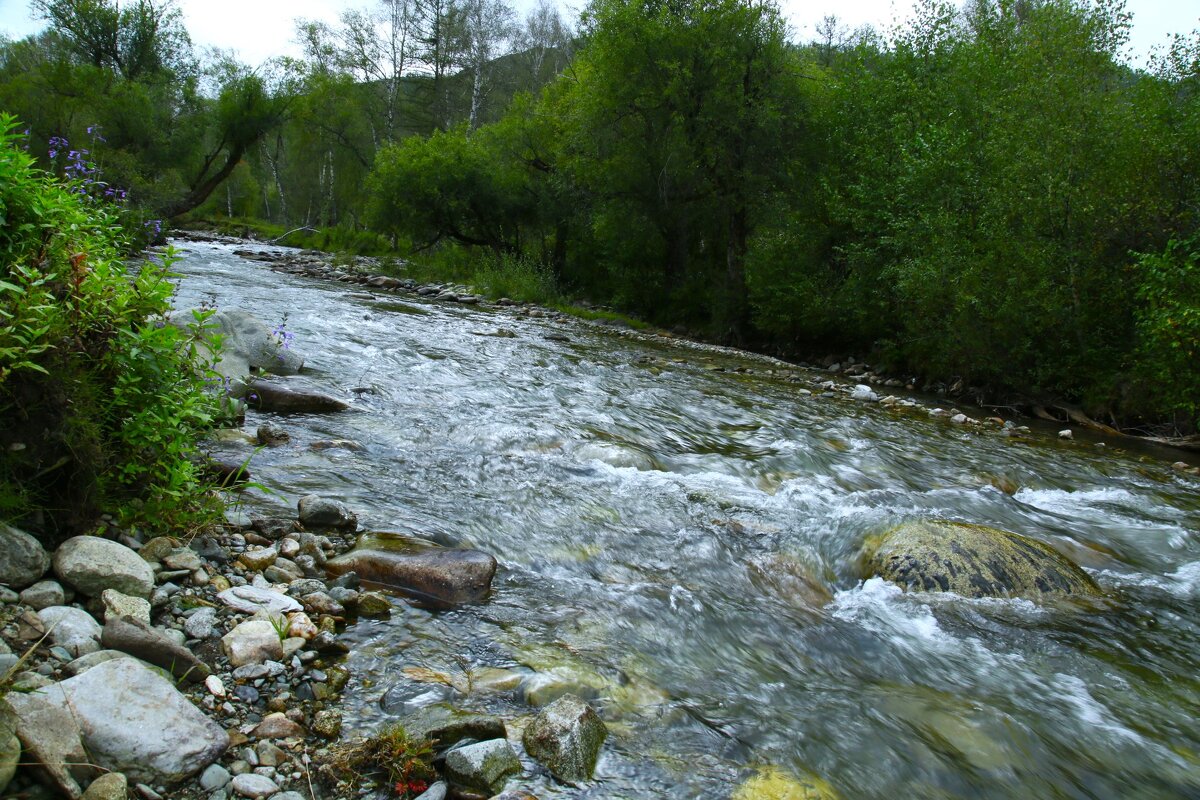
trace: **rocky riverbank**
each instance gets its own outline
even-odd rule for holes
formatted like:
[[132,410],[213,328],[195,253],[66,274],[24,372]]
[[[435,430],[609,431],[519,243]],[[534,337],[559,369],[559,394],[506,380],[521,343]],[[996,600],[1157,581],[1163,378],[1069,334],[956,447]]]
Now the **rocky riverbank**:
[[[340,661],[348,649],[337,633],[360,618],[386,616],[401,599],[442,607],[485,600],[497,563],[479,552],[367,537],[356,545],[356,516],[335,500],[311,496],[300,499],[297,518],[255,518],[246,526],[226,526],[184,539],[168,535],[150,537],[109,524],[100,535],[72,537],[50,555],[32,536],[11,527],[0,527],[0,596],[0,662],[7,691],[0,709],[5,740],[0,748],[0,783],[23,796],[62,796],[92,800],[120,798],[276,798],[280,800],[347,796],[372,789],[371,781],[342,782],[341,719],[337,701],[350,676]],[[524,772],[503,720],[438,708],[404,721],[415,741],[430,739],[442,752],[437,763],[450,781],[386,796],[488,797],[502,791],[507,779]],[[530,757],[564,780],[588,780],[605,736],[605,727],[587,703],[565,694],[525,727],[525,748]],[[363,587],[359,571],[388,592]]]

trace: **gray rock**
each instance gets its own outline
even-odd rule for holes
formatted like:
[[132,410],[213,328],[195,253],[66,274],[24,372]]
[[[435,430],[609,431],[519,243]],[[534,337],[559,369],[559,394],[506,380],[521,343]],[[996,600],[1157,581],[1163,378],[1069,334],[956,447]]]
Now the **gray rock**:
[[336,576],[352,571],[364,580],[388,587],[433,607],[446,607],[483,601],[488,594],[497,566],[496,560],[491,555],[475,550],[443,548],[408,538],[393,536],[364,536],[356,549],[330,560],[325,566],[330,575]]
[[301,524],[308,528],[330,528],[353,531],[357,529],[358,522],[355,514],[339,501],[321,497],[317,495],[308,495],[298,500],[298,514]]
[[60,546],[53,558],[54,571],[60,579],[86,595],[97,597],[106,589],[114,589],[128,595],[148,598],[154,588],[154,573],[148,562],[131,549],[115,542],[93,536],[78,536],[69,539]]
[[[324,591],[316,591],[305,595],[301,599],[305,609],[314,613],[343,617],[345,613],[345,607]],[[357,592],[354,597],[357,599]]]
[[37,581],[50,568],[50,557],[36,538],[24,532],[0,522],[0,582],[14,589],[22,589]]
[[56,580],[43,580],[35,583],[22,591],[19,596],[20,602],[31,607],[36,611],[52,606],[63,606],[66,602],[66,597],[64,589]]
[[260,445],[269,446],[276,446],[287,443],[290,439],[289,433],[280,425],[273,423],[264,423],[257,428],[257,440]]
[[198,610],[184,621],[184,630],[187,636],[193,639],[204,640],[212,638],[216,635],[216,624],[217,614],[214,608],[206,607]]
[[260,739],[275,739],[302,738],[305,734],[304,727],[288,718],[284,713],[273,713],[266,716],[253,730],[252,735]]
[[56,645],[65,648],[73,658],[100,650],[101,627],[86,611],[68,606],[53,606],[38,611],[38,616],[45,626],[51,641]]
[[[227,390],[231,396],[240,397],[245,394],[245,384],[251,373],[251,367],[279,374],[297,374],[303,365],[303,358],[290,347],[284,347],[284,342],[263,322],[245,310],[231,309],[214,312],[205,321],[201,346],[210,357],[219,352],[219,359],[214,366],[215,372],[228,379]],[[171,315],[170,322],[174,325],[186,329],[195,324],[194,311],[186,310]],[[219,335],[221,343],[219,351],[212,347],[212,343]]]
[[493,739],[451,750],[445,757],[445,775],[453,783],[493,794],[500,792],[509,778],[522,773],[519,758],[505,739]]
[[119,772],[109,772],[95,779],[88,787],[81,800],[126,800],[128,793],[128,781],[125,775]]
[[883,535],[868,556],[867,567],[869,574],[878,575],[911,591],[948,591],[967,597],[1022,597],[1033,600],[1066,596],[1096,596],[1102,593],[1090,576],[1068,559],[1044,543],[1024,536],[984,526],[937,520],[919,520],[900,524]]
[[0,604],[5,604],[10,605],[19,602],[20,598],[19,593],[5,586],[0,586]]
[[445,800],[448,792],[448,785],[443,781],[438,781],[433,784],[424,792],[414,800]]
[[123,594],[114,589],[106,589],[100,594],[105,610],[104,618],[106,620],[128,616],[139,620],[148,625],[150,621],[151,606],[148,600]]
[[298,601],[278,591],[251,586],[236,586],[219,593],[216,597],[228,606],[247,614],[253,614],[263,611],[275,616],[296,611],[302,611],[303,607]]
[[594,710],[577,696],[565,695],[543,709],[526,728],[522,737],[522,742],[530,756],[547,768],[555,777],[564,782],[578,782],[590,780],[608,730]]
[[[82,786],[98,774],[94,768],[87,766],[91,761],[85,748],[76,716],[62,702],[55,702],[47,692],[25,693],[9,692],[5,699],[15,716],[15,729],[25,754],[25,759],[38,765],[49,782],[63,795],[70,798],[78,798],[82,793]],[[5,708],[1,700],[0,709]]]
[[498,717],[460,710],[444,703],[422,707],[403,719],[404,730],[415,740],[430,739],[438,747],[447,747],[466,739],[482,740],[503,739],[507,736],[504,721]]
[[253,379],[246,387],[245,398],[248,405],[259,410],[283,414],[294,413],[327,413],[343,411],[351,407],[348,403],[319,391],[298,386],[285,386],[280,383]]
[[162,558],[162,563],[165,568],[172,570],[185,570],[191,573],[203,567],[200,555],[189,547],[184,547],[172,551]]
[[279,635],[274,626],[268,620],[249,620],[238,625],[221,639],[222,647],[233,666],[238,667],[249,664],[261,663],[268,660],[280,660],[283,656],[283,649]]
[[172,784],[192,776],[212,763],[224,753],[229,743],[227,734],[201,712],[167,680],[134,659],[115,659],[98,665],[83,673],[39,692],[41,698],[75,720],[91,761],[106,769],[124,772],[131,780],[155,784]]
[[241,797],[254,798],[265,798],[275,794],[279,791],[279,787],[270,778],[252,773],[244,773],[233,778],[231,784],[233,791]]
[[231,781],[232,777],[229,771],[219,764],[214,763],[207,767],[201,775],[199,781],[202,788],[210,792],[225,787]]
[[313,593],[326,591],[326,586],[324,581],[318,579],[308,578],[303,578],[290,583],[288,587],[288,595],[298,598],[302,598],[306,595]]
[[0,700],[0,795],[2,795],[13,777],[20,761],[21,753],[21,743],[16,733],[17,727],[17,721],[15,713]]
[[103,629],[102,641],[105,647],[127,653],[168,671],[179,679],[194,683],[202,682],[212,671],[190,650],[162,631],[132,617],[119,617],[108,620]]
[[867,385],[860,384],[855,386],[851,393],[851,399],[873,402],[879,399],[878,395]]
[[165,800],[162,795],[157,792],[154,788],[143,783],[139,783],[134,786],[137,795],[144,800]]
[[68,675],[75,676],[83,673],[99,664],[118,658],[133,658],[135,657],[120,651],[108,649],[103,649],[82,656],[65,665],[64,669]]

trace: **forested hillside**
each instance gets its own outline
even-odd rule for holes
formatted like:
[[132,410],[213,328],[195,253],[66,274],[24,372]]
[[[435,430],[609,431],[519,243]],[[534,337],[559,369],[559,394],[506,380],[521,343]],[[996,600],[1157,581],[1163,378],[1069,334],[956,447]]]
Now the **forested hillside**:
[[392,0],[344,15],[337,25],[300,21],[296,34],[305,54],[251,69],[222,54],[199,55],[170,4],[35,0],[51,27],[43,35],[0,48],[0,105],[30,127],[31,151],[40,155],[61,139],[88,150],[106,178],[150,218],[217,217],[337,230],[326,241],[383,250],[461,274],[465,264],[534,281],[544,298],[584,298],[719,340],[790,355],[856,354],[895,372],[1002,402],[1039,401],[1076,405],[1105,422],[1183,434],[1196,430],[1200,399],[1200,34],[1179,35],[1142,68],[1123,55],[1130,17],[1114,0],[971,0],[963,7],[924,0],[894,30],[850,32],[828,19],[816,41],[789,31],[775,5],[741,0],[592,0],[575,25],[545,4],[521,22],[503,0]]

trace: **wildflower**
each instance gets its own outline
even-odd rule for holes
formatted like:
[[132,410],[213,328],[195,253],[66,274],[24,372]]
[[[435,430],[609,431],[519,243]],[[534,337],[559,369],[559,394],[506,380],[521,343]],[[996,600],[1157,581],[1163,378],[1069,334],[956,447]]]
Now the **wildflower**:
[[86,128],[88,134],[92,139],[94,141],[104,142],[108,141],[101,135],[101,126],[94,124]]
[[[272,336],[276,339],[279,345],[283,349],[289,349],[294,337],[294,333],[290,332],[285,329],[286,319],[286,315],[284,319],[271,332]],[[282,353],[279,357],[282,358]]]

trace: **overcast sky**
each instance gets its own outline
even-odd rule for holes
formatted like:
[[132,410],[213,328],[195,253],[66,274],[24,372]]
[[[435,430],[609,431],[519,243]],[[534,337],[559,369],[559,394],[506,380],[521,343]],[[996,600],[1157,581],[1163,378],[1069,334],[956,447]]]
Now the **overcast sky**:
[[[370,6],[370,0],[177,0],[195,44],[236,50],[243,61],[255,65],[275,55],[299,55],[294,41],[294,19],[311,18],[333,21],[344,8]],[[798,41],[814,39],[814,26],[825,14],[836,14],[850,29],[867,23],[883,29],[897,19],[908,15],[912,0],[783,0],[782,7],[791,23]],[[1127,9],[1133,13],[1133,28],[1130,45],[1134,60],[1140,64],[1153,46],[1165,43],[1171,33],[1189,33],[1200,26],[1200,6],[1193,0],[1127,0]],[[0,0],[0,32],[11,38],[20,38],[38,30],[43,23],[31,19],[28,0]],[[511,0],[522,16],[535,0]],[[577,8],[583,3],[566,0],[561,6]]]

